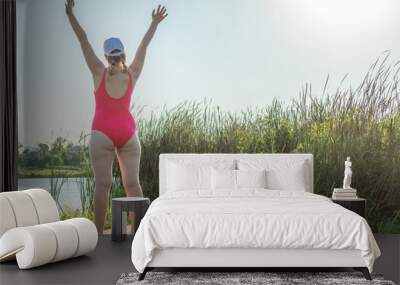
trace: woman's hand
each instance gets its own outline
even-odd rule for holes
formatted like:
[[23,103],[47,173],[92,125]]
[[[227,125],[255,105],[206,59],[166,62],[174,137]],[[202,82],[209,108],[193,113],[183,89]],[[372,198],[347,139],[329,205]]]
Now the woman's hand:
[[154,23],[159,24],[168,14],[166,12],[166,8],[164,6],[158,5],[157,10],[155,9],[153,9],[152,14],[152,18]]
[[67,15],[72,15],[73,10],[72,10],[74,6],[74,0],[67,0],[65,6],[65,10]]

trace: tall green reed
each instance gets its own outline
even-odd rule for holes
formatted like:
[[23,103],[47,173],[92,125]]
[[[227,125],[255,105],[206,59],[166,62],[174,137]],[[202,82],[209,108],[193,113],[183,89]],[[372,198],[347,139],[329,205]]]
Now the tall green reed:
[[145,195],[153,199],[158,196],[158,157],[160,153],[177,153],[181,152],[204,153],[281,153],[306,152],[314,155],[315,193],[330,196],[333,188],[340,186],[343,176],[345,158],[351,155],[353,162],[353,187],[357,188],[359,195],[368,199],[368,219],[373,229],[378,231],[378,224],[387,221],[400,206],[400,159],[399,62],[389,62],[389,53],[373,63],[359,86],[355,88],[339,86],[334,92],[328,92],[329,76],[327,79],[322,94],[316,94],[312,91],[311,84],[306,84],[301,90],[298,98],[287,105],[276,99],[267,107],[249,109],[236,113],[223,111],[219,106],[214,106],[211,101],[195,102],[186,101],[172,108],[164,108],[161,112],[139,120],[139,134],[142,145],[142,152],[140,178]]
[[[359,196],[368,198],[368,220],[374,232],[400,233],[399,209],[400,205],[400,123],[399,62],[389,62],[389,54],[385,54],[373,63],[360,84],[356,88],[339,86],[333,91],[328,91],[329,79],[328,76],[321,94],[315,93],[309,83],[301,89],[298,97],[286,105],[275,98],[269,106],[251,108],[238,112],[228,112],[213,104],[211,100],[205,100],[201,102],[186,101],[171,108],[164,107],[159,113],[138,120],[139,135],[142,146],[142,154],[140,168],[140,179],[144,194],[154,200],[158,195],[158,165],[159,153],[312,153],[314,157],[314,191],[318,194],[330,196],[334,187],[340,186],[343,178],[344,162],[347,156],[351,156],[353,163],[353,187],[357,188]],[[88,201],[93,201],[94,182],[86,146],[82,152],[83,166],[87,173],[88,182],[82,184],[81,191],[87,216],[93,217],[92,206]],[[113,173],[113,197],[124,195],[118,165],[114,162]],[[111,214],[108,209],[107,220]]]
[[89,154],[87,143],[88,139],[88,135],[81,133],[78,143],[80,147],[80,167],[83,172],[83,176],[77,178],[76,181],[79,185],[79,189],[82,213],[89,211],[93,211],[93,202],[95,187],[95,182]]

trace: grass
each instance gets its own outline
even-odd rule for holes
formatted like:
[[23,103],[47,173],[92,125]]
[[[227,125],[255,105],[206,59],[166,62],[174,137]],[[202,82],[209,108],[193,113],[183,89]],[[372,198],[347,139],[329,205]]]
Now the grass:
[[313,95],[310,83],[302,89],[298,98],[286,106],[276,99],[269,106],[245,110],[240,113],[225,112],[208,102],[185,102],[171,109],[164,109],[161,113],[139,121],[140,138],[142,143],[141,180],[145,194],[152,199],[158,197],[158,157],[160,153],[182,152],[205,153],[312,153],[314,157],[315,193],[330,196],[334,187],[341,186],[344,172],[344,162],[347,156],[351,156],[353,163],[353,187],[357,188],[359,196],[368,198],[368,221],[374,231],[399,232],[400,219],[395,214],[400,207],[400,117],[399,106],[400,101],[398,79],[399,63],[390,63],[388,54],[373,64],[362,82],[357,88],[337,89],[332,93],[327,92],[328,78],[322,96]]
[[[314,193],[330,196],[334,187],[342,185],[345,158],[351,156],[353,163],[353,179],[352,186],[358,190],[358,195],[368,200],[368,221],[374,232],[389,233],[400,233],[400,119],[399,62],[389,62],[389,53],[373,63],[360,85],[355,88],[344,88],[340,86],[333,92],[328,92],[329,77],[321,94],[314,94],[310,84],[306,84],[300,91],[299,97],[287,105],[275,99],[269,106],[248,109],[235,113],[223,111],[219,106],[214,106],[211,101],[197,102],[184,102],[170,109],[165,108],[159,113],[138,121],[139,132],[142,148],[140,179],[145,196],[155,199],[158,195],[158,158],[160,153],[312,153],[314,157]],[[87,153],[87,148],[83,148],[83,174],[87,177],[92,175]],[[124,195],[120,181],[115,181],[113,188],[116,195]],[[93,179],[86,188],[84,195],[93,195]],[[119,177],[118,163],[114,163],[114,176]],[[92,211],[92,205],[88,204],[82,214]]]
[[[92,200],[93,202],[93,194],[94,190],[89,194],[85,197],[87,191],[86,189],[82,190],[81,188],[81,199],[84,201],[81,208],[85,210],[81,210],[66,208],[62,209],[60,216],[61,220],[69,219],[79,217],[84,217],[94,221],[94,214]],[[107,208],[106,219],[105,218],[104,229],[106,230],[111,228],[112,221],[111,200],[112,198],[121,197],[125,196],[123,188],[119,181],[114,181],[112,188],[112,193],[110,196],[109,204]],[[86,183],[91,183],[90,181]],[[130,221],[127,222],[130,224]]]

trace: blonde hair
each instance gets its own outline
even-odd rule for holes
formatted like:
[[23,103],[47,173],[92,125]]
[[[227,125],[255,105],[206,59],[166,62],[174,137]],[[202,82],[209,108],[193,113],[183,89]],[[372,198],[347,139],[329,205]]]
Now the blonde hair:
[[125,53],[121,53],[123,54],[115,56],[110,56],[106,55],[106,58],[110,65],[109,74],[109,75],[113,75],[117,73],[116,70],[115,65],[120,62],[122,62],[123,66],[123,68],[122,72],[124,73],[128,73],[128,68],[125,63],[126,59],[126,57]]

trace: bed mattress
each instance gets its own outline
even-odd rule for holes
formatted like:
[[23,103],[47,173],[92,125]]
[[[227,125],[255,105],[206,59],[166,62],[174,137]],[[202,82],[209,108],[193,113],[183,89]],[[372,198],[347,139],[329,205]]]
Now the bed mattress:
[[171,249],[314,249],[349,250],[359,250],[366,266],[371,272],[375,258],[379,256],[380,252],[369,226],[364,218],[332,202],[329,198],[319,195],[306,192],[257,189],[242,189],[238,191],[231,191],[227,189],[216,191],[199,191],[195,190],[168,192],[155,199],[141,222],[132,244],[132,261],[136,269],[140,272],[151,262],[156,250]]

